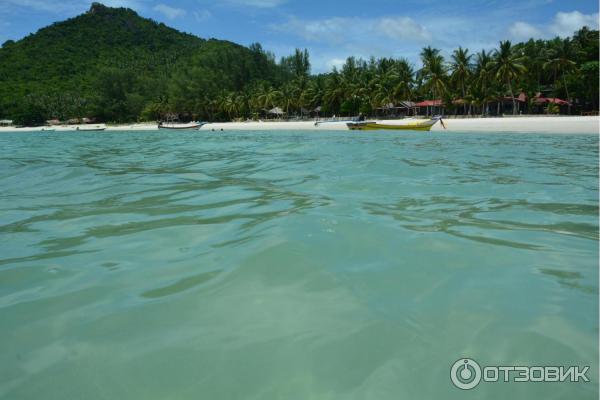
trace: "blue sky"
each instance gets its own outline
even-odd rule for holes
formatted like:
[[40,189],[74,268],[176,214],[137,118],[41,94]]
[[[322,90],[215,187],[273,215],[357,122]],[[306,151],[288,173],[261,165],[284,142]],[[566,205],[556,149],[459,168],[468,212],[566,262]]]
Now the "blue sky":
[[[259,42],[278,57],[292,53],[296,47],[309,49],[314,72],[329,71],[332,66],[341,64],[347,56],[353,55],[365,58],[372,56],[406,57],[417,66],[419,49],[427,45],[441,48],[446,55],[459,45],[474,51],[493,48],[500,39],[523,40],[531,36],[544,38],[569,35],[584,24],[598,29],[598,2],[594,0],[393,0],[307,0],[301,1],[279,0],[104,0],[104,5],[131,7],[141,15],[163,22],[172,27],[206,38],[211,37],[230,40],[244,45]],[[77,0],[0,0],[0,43],[10,39],[19,39],[51,23],[75,16],[89,9],[91,1]]]

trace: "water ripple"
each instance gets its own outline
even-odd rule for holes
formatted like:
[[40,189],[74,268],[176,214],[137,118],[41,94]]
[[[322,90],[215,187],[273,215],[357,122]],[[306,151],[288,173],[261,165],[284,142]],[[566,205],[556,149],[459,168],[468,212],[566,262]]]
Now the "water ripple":
[[[448,398],[448,365],[463,355],[507,365],[561,362],[593,366],[590,375],[597,376],[598,214],[598,137],[594,135],[561,135],[388,132],[167,132],[157,131],[0,134],[0,329],[0,398],[127,398],[294,399],[317,398]],[[518,396],[530,398],[597,398],[597,382],[584,385],[525,385]],[[488,385],[477,389],[484,398],[508,398],[507,386]]]

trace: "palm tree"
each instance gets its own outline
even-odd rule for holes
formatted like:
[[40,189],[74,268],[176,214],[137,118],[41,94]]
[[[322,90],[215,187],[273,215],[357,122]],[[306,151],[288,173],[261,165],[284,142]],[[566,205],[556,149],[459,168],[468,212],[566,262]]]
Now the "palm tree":
[[496,78],[507,83],[508,88],[510,93],[513,105],[513,115],[517,115],[517,107],[512,86],[513,79],[519,78],[519,76],[527,71],[523,63],[525,57],[515,54],[511,42],[507,40],[508,41],[501,41],[499,49],[495,50],[493,59],[489,64],[491,68],[495,73]]
[[424,60],[430,60],[438,56],[439,56],[440,50],[438,49],[433,48],[430,46],[423,48],[420,54],[421,59]]
[[235,101],[237,113],[237,117],[245,116],[243,117],[247,116],[250,109],[250,102],[251,100],[249,95],[248,92],[244,91],[242,92],[238,92],[235,96]]
[[[566,73],[567,73],[575,69],[577,62],[573,61],[577,56],[578,50],[570,39],[566,38],[557,42],[554,48],[550,50],[550,60],[544,64],[544,68],[549,69],[554,71],[555,75],[559,73],[562,75],[562,80],[567,99],[570,103],[571,99],[570,98],[566,80]],[[570,104],[569,106],[569,114],[570,112]]]
[[477,53],[475,67],[475,83],[478,87],[480,94],[480,100],[482,104],[482,114],[487,114],[490,95],[490,87],[492,79],[492,73],[489,66],[491,59],[490,53],[483,50],[481,52]]
[[529,74],[529,79],[530,83],[529,87],[530,91],[540,92],[543,74],[545,69],[544,66],[549,57],[545,42],[541,40],[533,41],[535,40],[531,39],[521,47],[526,55],[524,64]]
[[381,74],[376,75],[374,79],[373,78],[372,89],[375,91],[371,93],[374,101],[373,105],[377,107],[386,106],[389,104],[394,104],[396,99],[395,96],[395,84],[397,77],[394,71],[390,69],[386,72]]
[[282,87],[280,91],[281,93],[281,101],[287,115],[289,115],[289,109],[295,107],[297,103],[299,90],[294,84],[290,82]]
[[412,97],[413,86],[414,80],[414,71],[409,62],[405,59],[399,59],[396,64],[396,69],[397,81],[394,90],[396,97],[397,97],[403,100],[410,100]]
[[424,88],[432,93],[434,99],[441,98],[445,93],[447,89],[446,83],[447,75],[447,70],[442,56],[438,54],[439,50],[428,47],[423,49],[421,54],[422,56],[423,67],[420,72],[421,76],[424,81]]
[[[461,47],[457,48],[452,55],[452,63],[450,64],[451,74],[451,79],[461,88],[462,94],[462,98],[464,101],[466,96],[465,83],[471,75],[471,66],[470,61],[473,56],[468,54],[468,49],[464,49]],[[464,111],[466,115],[466,102],[463,102]]]
[[262,92],[258,96],[259,103],[262,108],[274,108],[277,102],[281,99],[282,95],[280,91],[275,89],[272,87],[267,87],[269,88],[264,88]]
[[334,71],[329,76],[323,95],[323,100],[326,104],[328,109],[333,112],[337,111],[344,100],[346,95],[345,87],[344,89],[343,84],[343,79],[334,67]]
[[219,109],[223,112],[226,113],[230,120],[232,120],[233,116],[238,114],[238,105],[235,92],[229,92],[227,93],[222,93],[217,99]]
[[322,103],[323,93],[322,79],[316,79],[309,82],[306,89],[301,94],[302,99],[302,103],[312,108],[319,106]]

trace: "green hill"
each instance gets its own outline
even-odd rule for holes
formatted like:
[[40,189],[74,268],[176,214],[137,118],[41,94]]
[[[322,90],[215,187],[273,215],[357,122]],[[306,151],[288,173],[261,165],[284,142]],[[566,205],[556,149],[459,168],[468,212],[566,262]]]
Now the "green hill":
[[[0,49],[0,117],[10,117],[22,123],[37,123],[50,118],[66,119],[76,117],[91,116],[108,121],[135,121],[144,109],[152,110],[154,105],[167,102],[171,90],[169,86],[173,76],[181,75],[182,68],[200,71],[223,83],[222,88],[239,91],[247,82],[272,76],[276,66],[273,60],[258,47],[252,50],[230,42],[215,40],[205,40],[173,29],[149,19],[142,18],[130,9],[108,7],[95,2],[85,14],[47,27],[16,42],[8,41]],[[158,117],[151,111],[146,113],[148,118]],[[178,111],[195,112],[191,109]]]

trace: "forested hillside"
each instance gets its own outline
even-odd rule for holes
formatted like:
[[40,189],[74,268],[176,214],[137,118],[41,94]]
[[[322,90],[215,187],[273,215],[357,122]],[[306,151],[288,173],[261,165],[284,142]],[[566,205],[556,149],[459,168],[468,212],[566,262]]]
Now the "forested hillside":
[[123,8],[110,8],[95,2],[88,12],[75,18],[49,26],[17,42],[5,42],[0,50],[0,118],[7,117],[22,123],[38,123],[50,118],[64,119],[89,116],[108,121],[134,121],[141,117],[156,118],[155,113],[167,99],[170,91],[188,96],[195,89],[207,96],[214,95],[217,90],[241,90],[247,83],[260,79],[272,80],[277,76],[275,60],[257,45],[251,49],[229,42],[211,39],[207,40],[183,33],[151,20],[139,17],[134,11]]

